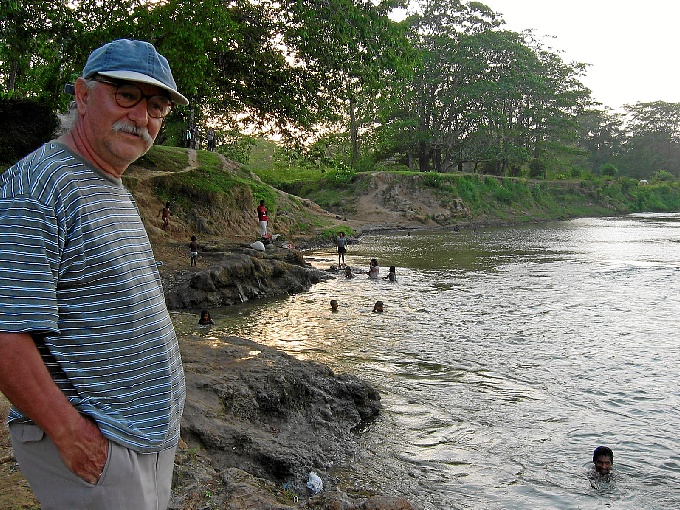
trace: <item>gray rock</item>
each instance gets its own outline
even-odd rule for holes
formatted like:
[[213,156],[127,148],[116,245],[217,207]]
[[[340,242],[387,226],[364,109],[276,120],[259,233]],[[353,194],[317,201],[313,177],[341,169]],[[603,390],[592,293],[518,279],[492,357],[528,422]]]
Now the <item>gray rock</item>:
[[264,253],[243,246],[239,251],[224,253],[219,256],[211,254],[211,267],[195,272],[184,271],[174,274],[169,274],[164,277],[164,287],[167,306],[171,309],[187,309],[235,305],[249,300],[305,292],[314,284],[332,277],[324,272],[312,268],[306,264],[301,254],[295,250],[275,248],[269,245]]
[[351,375],[336,375],[327,366],[315,362],[298,360],[278,351],[245,339],[230,336],[217,345],[204,346],[199,338],[182,341],[182,354],[186,372],[188,396],[182,423],[182,436],[190,447],[198,448],[210,457],[215,468],[221,471],[237,467],[256,477],[295,487],[303,487],[310,470],[322,472],[349,455],[357,446],[356,431],[377,417],[381,409],[380,394],[367,383]]

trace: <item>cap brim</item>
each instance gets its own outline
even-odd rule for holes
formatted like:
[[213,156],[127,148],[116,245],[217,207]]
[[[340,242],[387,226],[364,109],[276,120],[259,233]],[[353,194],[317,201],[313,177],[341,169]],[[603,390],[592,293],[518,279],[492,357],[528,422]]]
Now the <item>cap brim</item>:
[[154,85],[167,91],[170,95],[170,99],[176,104],[186,106],[190,103],[187,98],[178,92],[170,88],[166,85],[159,81],[146,75],[140,73],[128,71],[99,71],[97,74],[111,78],[137,82]]

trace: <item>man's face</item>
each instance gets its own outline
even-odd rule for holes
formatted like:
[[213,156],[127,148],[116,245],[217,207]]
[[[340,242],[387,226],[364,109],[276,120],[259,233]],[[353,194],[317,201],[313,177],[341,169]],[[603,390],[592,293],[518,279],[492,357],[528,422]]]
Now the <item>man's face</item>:
[[[106,171],[119,177],[129,165],[148,151],[152,145],[162,125],[162,119],[149,117],[147,110],[147,100],[143,99],[133,108],[124,108],[118,105],[115,99],[116,86],[98,82],[93,89],[87,91],[83,103],[79,105],[79,113],[82,117],[83,134],[98,164]],[[164,91],[156,86],[134,82],[146,95],[163,95]],[[148,133],[146,140],[143,133]]]
[[597,457],[594,463],[595,465],[596,472],[600,474],[609,474],[612,468],[613,463],[611,458],[606,455],[602,455]]

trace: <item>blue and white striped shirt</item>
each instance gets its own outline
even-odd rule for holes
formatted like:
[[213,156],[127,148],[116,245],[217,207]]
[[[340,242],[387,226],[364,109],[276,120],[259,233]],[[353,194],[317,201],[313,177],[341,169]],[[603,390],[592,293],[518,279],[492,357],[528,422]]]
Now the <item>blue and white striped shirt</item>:
[[[63,145],[49,142],[0,175],[0,332],[31,334],[54,381],[79,411],[93,418],[107,438],[141,453],[154,452],[177,445],[181,415],[185,397],[184,377],[177,339],[165,303],[160,279],[147,235],[132,197],[119,180],[93,167]],[[17,409],[11,409],[9,421],[28,421]]]

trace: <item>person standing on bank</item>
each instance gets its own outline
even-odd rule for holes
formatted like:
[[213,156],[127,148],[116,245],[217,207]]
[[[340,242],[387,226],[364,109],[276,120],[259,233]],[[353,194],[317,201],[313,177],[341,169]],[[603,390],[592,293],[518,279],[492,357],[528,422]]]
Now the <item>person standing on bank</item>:
[[264,237],[267,235],[268,221],[267,210],[265,204],[265,200],[260,200],[259,206],[257,207],[256,212],[257,212],[260,229],[260,237]]
[[212,152],[215,148],[215,132],[213,128],[210,128],[207,130],[206,137],[208,145],[207,149]]
[[121,177],[130,164],[149,150],[173,104],[188,105],[188,100],[178,92],[167,60],[148,42],[120,39],[92,51],[74,89],[77,118],[69,132],[45,144],[0,175],[0,236],[5,246],[0,253],[0,390],[10,401],[9,429],[15,456],[42,509],[165,509],[169,503],[175,452],[180,436],[180,421],[185,399],[185,379],[176,335],[169,316],[151,246],[131,194],[122,186]]
[[190,266],[197,266],[197,259],[199,246],[195,235],[191,235],[191,242],[189,243],[190,255]]
[[159,211],[158,217],[162,217],[163,225],[162,227],[165,231],[169,226],[169,218],[171,214],[170,207],[170,202],[166,202],[164,207]]

